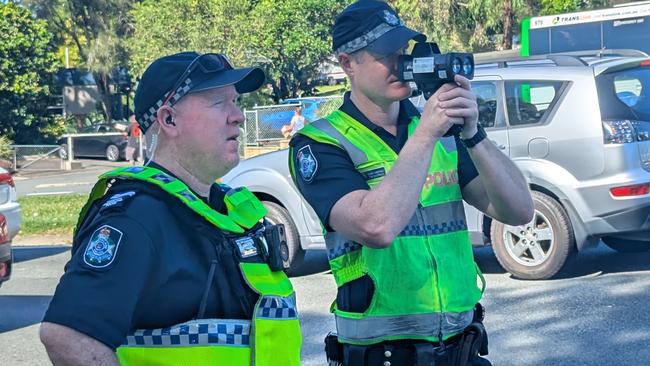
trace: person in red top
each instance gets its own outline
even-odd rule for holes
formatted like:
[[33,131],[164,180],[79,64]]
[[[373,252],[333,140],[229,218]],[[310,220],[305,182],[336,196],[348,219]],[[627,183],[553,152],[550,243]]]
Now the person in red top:
[[134,115],[132,115],[130,119],[129,135],[125,152],[126,158],[132,165],[135,165],[135,161],[140,159],[139,154],[136,155],[136,150],[139,146],[139,141],[141,136],[141,132],[138,125]]

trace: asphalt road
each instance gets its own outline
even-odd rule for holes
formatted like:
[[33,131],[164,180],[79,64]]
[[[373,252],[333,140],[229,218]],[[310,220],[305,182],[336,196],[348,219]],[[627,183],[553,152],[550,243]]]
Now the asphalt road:
[[126,166],[129,162],[111,162],[100,159],[84,159],[80,161],[83,167],[82,169],[67,171],[29,171],[21,172],[15,176],[17,195],[20,197],[28,195],[46,195],[59,194],[82,193],[89,193],[96,182],[99,175],[103,173],[121,166]]
[[[569,264],[570,269],[557,279],[546,281],[523,281],[511,279],[497,264],[489,247],[475,250],[477,261],[486,275],[488,286],[483,301],[487,309],[486,325],[490,336],[490,360],[496,365],[650,365],[650,314],[647,310],[650,299],[650,253],[638,254],[618,254],[603,246],[583,252]],[[15,251],[16,264],[13,278],[0,288],[0,365],[47,365],[46,354],[37,337],[38,326],[67,260],[69,247],[17,247]],[[324,252],[315,252],[308,255],[310,274],[292,279],[297,292],[304,339],[303,365],[325,365],[321,340],[334,325],[328,310],[335,293],[335,287],[331,275],[325,272],[327,266]]]

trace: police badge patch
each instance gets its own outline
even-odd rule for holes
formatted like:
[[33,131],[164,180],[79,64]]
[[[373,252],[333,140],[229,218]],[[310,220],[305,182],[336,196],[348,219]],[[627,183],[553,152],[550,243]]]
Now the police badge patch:
[[91,267],[100,269],[105,268],[111,264],[115,258],[123,234],[121,231],[108,225],[103,225],[93,233],[87,246],[84,255],[84,263]]
[[303,179],[306,183],[310,183],[313,179],[315,175],[318,168],[318,163],[311,150],[310,145],[307,145],[298,150],[296,157],[297,161],[298,169]]

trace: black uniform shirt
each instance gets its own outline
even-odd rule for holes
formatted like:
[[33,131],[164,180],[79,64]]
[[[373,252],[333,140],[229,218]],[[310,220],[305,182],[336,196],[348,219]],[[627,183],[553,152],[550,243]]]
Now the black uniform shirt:
[[[294,163],[298,166],[296,155],[301,148],[308,146],[316,162],[316,171],[308,182],[300,173],[296,172],[298,188],[329,231],[329,215],[332,208],[337,201],[347,194],[356,190],[369,190],[364,176],[356,170],[349,156],[343,149],[329,144],[317,142],[312,139],[300,134],[296,134],[291,141]],[[348,92],[344,97],[344,101],[340,109],[373,132],[398,154],[406,143],[408,135],[408,125],[414,116],[420,116],[419,112],[413,104],[407,99],[401,101],[397,125],[397,134],[393,135],[381,127],[371,122],[353,103]],[[478,175],[477,170],[472,161],[466,148],[456,135],[456,142],[458,154],[458,170],[459,182],[461,189]]]
[[[208,275],[211,265],[215,264],[215,275],[209,290],[205,318],[250,319],[257,296],[245,283],[237,267],[231,247],[225,244],[222,233],[178,200],[159,188],[144,182],[119,180],[109,190],[105,196],[94,205],[74,239],[73,253],[43,321],[64,325],[87,335],[114,349],[123,343],[128,332],[135,329],[146,329],[167,327],[196,318],[209,280]],[[223,192],[214,184],[210,194],[213,207],[225,213],[222,203]],[[102,244],[112,246],[110,254]]]

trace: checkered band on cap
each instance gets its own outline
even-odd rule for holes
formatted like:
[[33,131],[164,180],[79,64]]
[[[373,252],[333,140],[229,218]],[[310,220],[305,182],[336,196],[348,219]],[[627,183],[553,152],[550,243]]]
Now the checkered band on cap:
[[202,319],[179,324],[168,328],[148,329],[142,329],[136,330],[128,334],[124,346],[166,347],[173,346],[204,345],[250,346],[250,334],[251,326],[250,321],[242,320]]
[[295,301],[295,294],[289,297],[271,296],[265,296],[261,301],[257,314],[257,318],[278,319],[295,319],[297,316],[297,311]]
[[386,33],[396,28],[405,25],[401,20],[395,25],[391,25],[386,23],[382,23],[365,34],[346,43],[340,46],[336,51],[336,53],[351,53],[359,50],[367,46],[373,42]]
[[[158,109],[162,106],[165,99],[169,96],[169,92],[164,95],[162,99],[158,100],[154,105],[150,107],[148,111],[138,118],[138,123],[143,131],[148,130],[153,124],[156,118],[156,114]],[[183,84],[177,88],[173,95],[169,101],[169,105],[172,106],[181,98],[187,94],[190,90],[192,86],[192,82],[190,78],[187,78]]]

